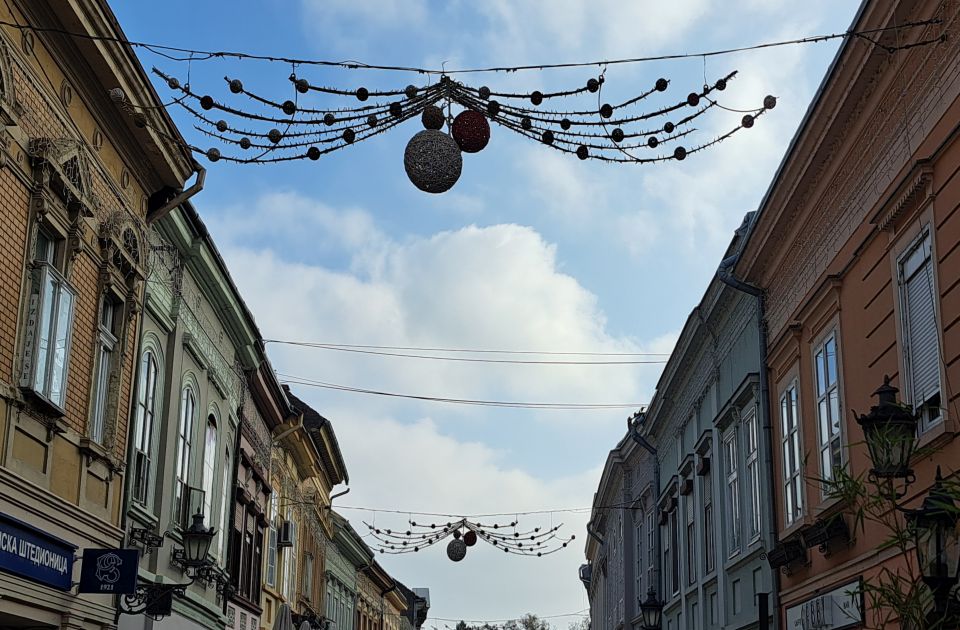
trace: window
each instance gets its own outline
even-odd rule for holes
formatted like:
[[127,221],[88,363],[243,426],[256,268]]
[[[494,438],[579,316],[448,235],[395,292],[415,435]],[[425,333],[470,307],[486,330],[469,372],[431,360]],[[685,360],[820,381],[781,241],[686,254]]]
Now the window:
[[704,541],[703,546],[704,552],[704,568],[705,574],[709,574],[714,570],[715,558],[715,531],[713,498],[712,477],[709,471],[701,477],[701,492],[703,508],[703,531]]
[[304,556],[303,567],[303,574],[301,582],[303,596],[308,599],[311,599],[312,595],[313,560],[313,555],[308,553]]
[[686,516],[686,554],[688,583],[693,585],[696,581],[697,574],[696,559],[696,535],[695,516],[696,514],[694,496],[691,494],[684,497],[685,510]]
[[156,412],[156,404],[157,380],[159,372],[157,359],[153,350],[149,349],[144,352],[141,360],[135,418],[134,440],[133,500],[144,505],[148,500],[152,471],[152,434]]
[[821,478],[825,481],[833,480],[836,470],[842,466],[842,450],[840,408],[838,379],[836,333],[832,332],[817,348],[814,353],[818,424],[820,467]]
[[228,540],[227,529],[227,516],[231,502],[230,501],[230,474],[233,470],[231,463],[230,449],[227,447],[224,452],[224,458],[222,468],[221,499],[219,513],[219,526],[217,532],[218,539],[217,542],[218,556],[223,558],[227,558],[227,546]]
[[21,378],[21,386],[29,389],[61,410],[65,408],[68,362],[75,297],[75,293],[55,267],[61,243],[39,230],[36,241],[36,257],[31,279]]
[[742,611],[741,592],[741,582],[738,578],[732,581],[732,588],[733,610],[734,614],[738,614]]
[[269,518],[270,516],[270,524],[268,536],[266,583],[272,587],[276,587],[277,583],[277,546],[279,511],[279,497],[278,492],[274,491],[271,496]]
[[646,533],[647,566],[646,573],[646,577],[649,587],[658,590],[657,583],[654,579],[654,575],[656,560],[656,550],[655,539],[656,533],[654,519],[654,510],[652,509],[647,512],[645,525]]
[[671,573],[672,565],[672,540],[670,526],[670,516],[666,514],[666,519],[663,523],[661,534],[662,552],[663,556],[662,569],[664,572],[664,579],[663,581],[664,589],[670,592],[675,592],[671,587],[673,577]]
[[782,394],[780,400],[780,407],[782,438],[785,520],[787,525],[794,523],[803,513],[802,466],[799,433],[797,382],[795,380]]
[[643,567],[643,550],[642,546],[643,536],[643,522],[644,514],[638,513],[634,524],[635,564],[635,594],[638,606],[636,611],[639,612],[639,603],[643,601],[642,581]]
[[[208,417],[205,434],[203,462],[202,485],[204,493],[204,515],[208,526],[212,526],[215,520],[214,511],[214,487],[217,464],[216,458],[218,450],[217,443],[218,439],[217,422],[215,417],[212,413]],[[216,546],[213,547],[215,553]]]
[[675,509],[670,512],[670,541],[673,552],[671,558],[671,577],[672,591],[675,595],[680,589],[680,573],[679,550],[679,527],[677,510]]
[[750,529],[750,541],[759,538],[761,525],[761,501],[760,474],[758,458],[758,444],[757,415],[751,410],[743,422],[746,435],[746,442],[745,465],[749,483]]
[[917,241],[899,260],[899,279],[905,375],[902,379],[905,391],[903,400],[909,400],[921,413],[920,431],[924,432],[941,421],[939,328],[936,321],[935,296],[930,232],[926,230]]
[[188,385],[182,392],[176,458],[175,506],[177,522],[184,526],[191,515],[186,513],[185,504],[189,486],[192,440],[195,417],[196,400],[192,387]]
[[740,500],[740,490],[738,474],[738,461],[737,436],[735,427],[729,430],[723,439],[724,459],[726,473],[727,505],[730,526],[728,544],[728,552],[732,555],[738,552],[740,548],[741,515]]
[[102,297],[98,329],[98,342],[96,360],[96,374],[94,383],[92,416],[87,436],[93,441],[99,444],[103,444],[107,424],[109,403],[110,385],[120,321],[122,317],[120,303],[109,294]]

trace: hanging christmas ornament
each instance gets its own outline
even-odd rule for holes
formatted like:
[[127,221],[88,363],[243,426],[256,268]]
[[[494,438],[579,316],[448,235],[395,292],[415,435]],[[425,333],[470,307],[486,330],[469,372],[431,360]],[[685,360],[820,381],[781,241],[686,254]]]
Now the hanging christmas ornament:
[[480,151],[488,144],[490,137],[490,127],[484,115],[479,112],[471,110],[465,110],[455,117],[451,130],[453,138],[462,151],[469,153],[475,153]]
[[421,118],[422,123],[425,129],[439,130],[443,127],[445,120],[443,112],[440,108],[434,105],[429,105],[424,108]]
[[411,182],[422,191],[433,193],[441,193],[450,189],[459,179],[462,168],[462,154],[455,140],[441,131],[428,129],[417,133],[407,144],[404,155],[404,167]]
[[477,543],[478,537],[475,531],[469,529],[463,536],[463,541],[467,547],[472,547]]
[[447,554],[449,559],[455,562],[459,562],[465,558],[467,551],[467,546],[464,541],[458,538],[455,538],[448,543],[447,550]]

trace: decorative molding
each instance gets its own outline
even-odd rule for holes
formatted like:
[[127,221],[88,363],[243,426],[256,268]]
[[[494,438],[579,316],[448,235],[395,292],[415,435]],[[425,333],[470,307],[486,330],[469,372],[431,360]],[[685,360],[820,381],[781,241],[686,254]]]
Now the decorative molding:
[[934,197],[933,184],[933,166],[925,160],[917,162],[903,184],[895,190],[890,199],[879,208],[878,212],[869,220],[881,230],[893,230],[898,219],[902,216],[909,216]]

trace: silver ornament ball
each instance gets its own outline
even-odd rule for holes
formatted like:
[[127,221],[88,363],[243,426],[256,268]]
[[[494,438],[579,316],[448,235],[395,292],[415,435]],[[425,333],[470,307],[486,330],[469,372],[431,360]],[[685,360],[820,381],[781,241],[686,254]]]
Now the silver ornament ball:
[[462,169],[462,156],[459,146],[450,136],[438,130],[425,130],[416,134],[407,144],[404,155],[404,167],[411,182],[422,191],[432,193],[441,193],[450,189],[459,179]]

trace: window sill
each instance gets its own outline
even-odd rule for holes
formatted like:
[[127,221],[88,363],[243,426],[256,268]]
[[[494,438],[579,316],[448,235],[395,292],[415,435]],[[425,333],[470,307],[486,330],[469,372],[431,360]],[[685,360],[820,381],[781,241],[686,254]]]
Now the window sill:
[[28,386],[21,386],[21,390],[29,400],[36,404],[40,411],[46,415],[54,418],[59,421],[66,416],[66,411],[58,405],[50,400],[41,393]]
[[831,499],[823,499],[817,507],[813,511],[815,520],[832,516],[837,513],[842,512],[847,505],[847,502],[841,497],[836,497]]
[[955,428],[950,420],[946,418],[937,424],[921,434],[919,438],[911,460],[911,465],[925,457],[930,455],[929,451],[936,450],[952,439],[955,434]]
[[79,447],[82,454],[86,456],[86,464],[89,468],[94,461],[99,461],[106,465],[112,475],[120,469],[116,464],[108,451],[100,444],[87,437],[80,438]]
[[155,529],[159,523],[159,518],[148,510],[141,504],[132,500],[128,509],[129,514],[138,524],[146,525],[148,529]]

